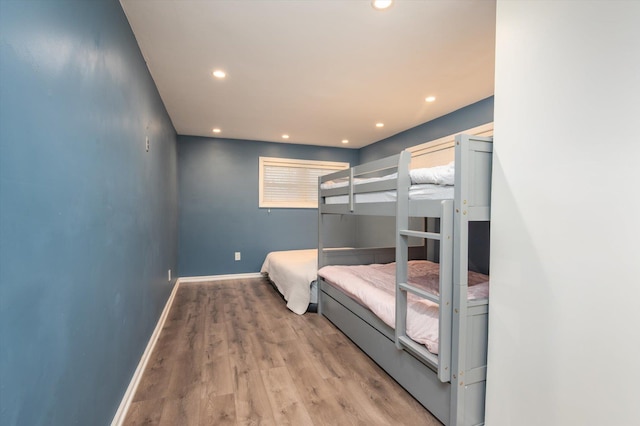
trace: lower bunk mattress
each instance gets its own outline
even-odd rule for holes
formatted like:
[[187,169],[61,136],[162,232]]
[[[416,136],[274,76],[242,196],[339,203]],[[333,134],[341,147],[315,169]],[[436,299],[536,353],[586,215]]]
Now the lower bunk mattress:
[[[395,270],[395,263],[387,264],[355,265],[331,265],[321,268],[318,273],[328,284],[339,289],[361,305],[367,308],[390,327],[395,328],[395,289],[396,285]],[[416,342],[425,345],[428,350],[434,354],[438,354],[438,323],[439,313],[437,304],[409,293],[408,298],[407,321],[407,335]],[[423,260],[409,261],[408,276],[408,284],[437,295],[439,291],[439,264]],[[468,280],[468,300],[488,298],[489,294],[489,276],[469,271]]]

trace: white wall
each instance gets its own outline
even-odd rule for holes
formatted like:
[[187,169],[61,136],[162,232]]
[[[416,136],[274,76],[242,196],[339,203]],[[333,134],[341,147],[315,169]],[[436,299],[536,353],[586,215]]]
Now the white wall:
[[486,424],[491,425],[640,425],[640,1],[528,1],[498,0],[497,14],[494,181],[493,185],[490,326]]

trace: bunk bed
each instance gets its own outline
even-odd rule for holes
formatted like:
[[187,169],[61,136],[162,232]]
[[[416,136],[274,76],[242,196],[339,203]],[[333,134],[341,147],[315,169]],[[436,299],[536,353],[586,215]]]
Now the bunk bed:
[[[321,177],[319,188],[319,238],[318,259],[319,313],[331,321],[441,421],[448,425],[484,425],[488,312],[488,292],[470,298],[468,259],[469,222],[490,220],[490,202],[492,159],[492,138],[459,135],[455,139],[453,185],[443,191],[433,190],[427,196],[415,193],[410,170],[411,154],[407,152]],[[324,277],[331,266],[381,264],[394,262],[395,279],[393,315],[394,324],[390,326],[359,300]],[[325,218],[329,215],[359,215],[394,216],[396,224],[396,244],[394,248],[324,250]],[[417,298],[437,305],[437,350],[415,341],[407,333],[407,319],[411,317],[411,301]],[[422,253],[407,244],[411,237],[439,241],[436,288],[425,288],[411,283],[411,261],[424,258]],[[410,217],[437,218],[440,224],[438,232],[411,230],[408,225]]]
[[260,271],[287,302],[286,306],[295,313],[301,315],[307,312],[316,312],[318,295],[317,286],[317,249],[303,249],[299,250],[273,251],[267,254]]

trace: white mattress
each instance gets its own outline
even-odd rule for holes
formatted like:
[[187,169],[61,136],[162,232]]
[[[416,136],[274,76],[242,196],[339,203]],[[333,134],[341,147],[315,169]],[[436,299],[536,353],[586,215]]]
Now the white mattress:
[[[416,185],[412,185],[409,190],[409,200],[425,200],[434,199],[441,200],[454,198],[454,186],[429,184],[420,184]],[[365,193],[360,193],[355,195],[355,203],[395,202],[397,197],[397,191],[393,190],[391,191]],[[325,197],[325,204],[347,204],[349,201],[349,195],[341,195],[337,196]]]
[[308,307],[309,303],[317,303],[317,249],[279,251],[271,252],[267,255],[261,269],[261,273],[266,273],[284,297],[287,302],[287,307],[292,311],[301,315],[305,313]]
[[[445,166],[439,166],[428,168],[422,168],[414,169],[409,171],[410,179],[412,184],[409,190],[409,200],[425,200],[434,199],[441,200],[454,198],[454,184],[455,170],[453,162]],[[393,190],[376,192],[360,193],[355,195],[354,203],[364,203],[395,202],[397,197],[397,191]],[[369,178],[355,178],[353,182],[356,186],[362,184],[397,179],[397,173],[393,173],[385,176]],[[321,186],[322,189],[342,188],[347,186],[349,182],[348,178],[343,178],[338,180],[325,182]],[[349,201],[349,195],[337,195],[335,196],[325,197],[325,204],[347,204]]]

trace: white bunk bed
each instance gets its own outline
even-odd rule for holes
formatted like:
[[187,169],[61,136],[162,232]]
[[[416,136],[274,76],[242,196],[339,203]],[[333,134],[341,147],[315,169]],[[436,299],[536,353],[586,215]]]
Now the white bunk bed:
[[[488,311],[488,297],[468,298],[468,222],[490,220],[490,202],[492,159],[492,138],[458,135],[455,142],[455,158],[454,185],[450,193],[442,192],[430,197],[414,197],[411,190],[410,153],[405,151],[397,155],[322,177],[319,190],[319,235],[318,266],[321,270],[328,265],[353,265],[395,262],[395,327],[390,327],[369,309],[318,275],[318,283],[320,291],[318,312],[330,320],[442,422],[448,425],[484,425]],[[387,249],[323,250],[324,219],[328,215],[359,215],[392,216],[396,217],[396,248]],[[434,354],[407,336],[407,306],[408,294],[437,304],[439,350]],[[408,261],[420,256],[420,251],[409,247],[409,237],[439,240],[438,291],[429,291],[409,283]],[[411,231],[408,226],[410,217],[439,218],[440,232]],[[370,194],[386,194],[382,200],[366,199]],[[343,185],[322,185],[346,179]],[[391,179],[378,177],[395,172]],[[373,180],[360,179],[376,176]]]

